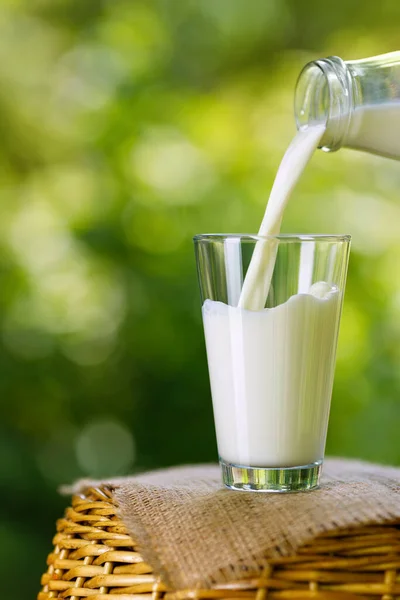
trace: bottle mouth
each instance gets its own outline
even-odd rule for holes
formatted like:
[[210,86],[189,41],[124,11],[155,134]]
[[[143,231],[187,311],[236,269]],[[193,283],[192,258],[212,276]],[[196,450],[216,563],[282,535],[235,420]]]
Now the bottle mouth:
[[302,70],[298,79],[295,92],[295,101],[294,105],[296,122],[299,129],[312,125],[321,124],[326,126],[329,116],[329,93],[328,82],[324,72],[317,61],[307,64]]
[[353,103],[352,77],[346,63],[338,57],[330,57],[308,63],[301,72],[296,85],[294,107],[296,122],[298,129],[314,125],[325,125],[325,132],[319,147],[326,151],[333,151],[339,149],[345,141],[349,125]]

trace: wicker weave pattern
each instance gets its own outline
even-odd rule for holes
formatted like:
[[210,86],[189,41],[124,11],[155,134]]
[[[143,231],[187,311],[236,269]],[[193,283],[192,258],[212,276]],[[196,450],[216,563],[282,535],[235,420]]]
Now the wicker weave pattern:
[[141,598],[152,597],[156,600],[164,589],[154,576],[150,567],[146,565],[135,548],[135,544],[116,515],[116,507],[113,502],[110,490],[106,488],[98,489],[90,488],[84,496],[73,496],[72,506],[66,510],[65,517],[57,522],[57,533],[53,541],[55,550],[48,557],[48,570],[42,579],[43,590],[38,596],[38,600],[47,600],[51,598],[64,598],[75,600],[84,597],[89,597],[93,600],[133,600],[139,593]]
[[42,579],[43,590],[38,594],[38,600],[48,600],[52,598],[65,598],[69,600],[77,600],[88,597],[92,600],[165,600],[237,599],[272,600],[354,600],[362,598],[379,597],[383,600],[394,600],[400,597],[400,523],[383,526],[360,527],[336,532],[317,538],[310,544],[302,548],[296,556],[272,560],[258,578],[246,579],[206,590],[167,591],[163,585],[154,575],[149,565],[145,564],[133,541],[116,515],[116,507],[109,488],[96,489],[90,488],[83,496],[75,496],[63,519],[58,520],[53,552],[48,557],[48,570]]

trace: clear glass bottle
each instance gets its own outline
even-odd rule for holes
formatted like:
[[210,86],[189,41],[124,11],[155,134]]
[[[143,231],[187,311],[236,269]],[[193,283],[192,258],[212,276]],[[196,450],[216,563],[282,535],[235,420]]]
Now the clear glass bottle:
[[356,61],[344,61],[338,57],[329,57],[308,63],[301,72],[297,82],[295,94],[295,115],[298,128],[317,123],[325,123],[326,131],[321,142],[321,148],[326,151],[333,151],[343,147],[354,148],[393,158],[400,159],[400,51]]

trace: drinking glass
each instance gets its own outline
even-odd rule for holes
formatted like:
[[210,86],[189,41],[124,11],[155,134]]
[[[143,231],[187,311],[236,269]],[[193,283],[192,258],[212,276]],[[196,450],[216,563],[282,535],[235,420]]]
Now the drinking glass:
[[265,237],[248,234],[205,234],[194,237],[197,266],[202,300],[202,311],[219,457],[224,485],[237,490],[283,492],[309,490],[318,487],[324,454],[334,374],[337,339],[345,286],[350,244],[350,235],[284,235]]

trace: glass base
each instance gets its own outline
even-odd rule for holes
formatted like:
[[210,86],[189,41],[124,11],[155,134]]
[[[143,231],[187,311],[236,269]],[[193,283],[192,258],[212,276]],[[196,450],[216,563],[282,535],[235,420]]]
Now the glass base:
[[220,458],[220,463],[222,470],[223,482],[226,487],[233,490],[263,492],[271,492],[280,493],[306,491],[318,488],[322,469],[322,460],[306,465],[295,467],[279,468],[267,468],[249,467],[227,463]]

